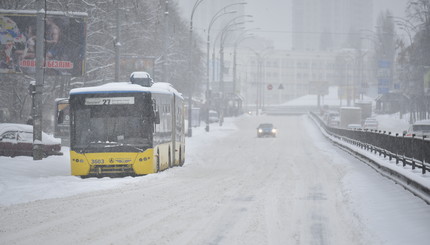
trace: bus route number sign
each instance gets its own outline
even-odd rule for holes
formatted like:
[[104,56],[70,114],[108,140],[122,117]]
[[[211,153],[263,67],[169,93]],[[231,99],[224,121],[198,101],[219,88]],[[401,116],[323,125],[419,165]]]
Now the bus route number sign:
[[130,105],[135,103],[134,98],[135,97],[99,97],[97,98],[85,98],[85,105],[89,106],[102,105]]

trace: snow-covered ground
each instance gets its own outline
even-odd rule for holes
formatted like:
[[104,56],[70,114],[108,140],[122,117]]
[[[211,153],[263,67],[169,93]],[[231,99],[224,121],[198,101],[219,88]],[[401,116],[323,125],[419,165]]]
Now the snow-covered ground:
[[[212,123],[210,133],[205,132],[203,127],[193,129],[193,138],[187,138],[186,165],[155,174],[133,178],[98,178],[81,179],[70,175],[68,148],[63,148],[64,156],[54,156],[38,161],[32,161],[30,157],[0,158],[0,244],[248,244],[429,244],[430,207],[423,201],[352,156],[337,148],[321,134],[319,130],[307,116],[243,116],[238,118],[227,118],[222,128]],[[259,122],[273,122],[279,130],[277,138],[257,138],[255,130]],[[409,169],[403,169],[429,182],[430,176],[424,176]],[[383,159],[377,159],[387,164],[396,165]],[[404,127],[398,125],[391,128]]]

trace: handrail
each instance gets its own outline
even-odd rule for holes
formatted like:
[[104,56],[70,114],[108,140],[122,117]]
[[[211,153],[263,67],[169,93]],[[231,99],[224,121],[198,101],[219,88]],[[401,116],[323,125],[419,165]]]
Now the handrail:
[[422,175],[430,171],[430,141],[424,139],[413,137],[406,137],[384,132],[382,133],[374,131],[360,130],[353,130],[331,127],[327,125],[319,116],[312,112],[309,114],[317,121],[321,128],[325,130],[328,134],[349,143],[379,155],[384,155],[384,159],[388,156],[389,160],[396,159],[396,164],[402,163],[404,166],[409,165],[414,169],[416,168],[421,169]]

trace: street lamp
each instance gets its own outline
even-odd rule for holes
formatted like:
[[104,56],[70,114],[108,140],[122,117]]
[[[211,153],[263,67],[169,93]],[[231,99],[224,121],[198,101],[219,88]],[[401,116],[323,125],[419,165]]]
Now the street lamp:
[[221,36],[223,36],[225,32],[230,31],[236,31],[234,30],[230,30],[229,28],[235,25],[237,25],[245,23],[246,22],[236,23],[230,23],[240,18],[247,17],[252,17],[252,15],[241,15],[232,19],[228,22],[225,25],[221,31],[219,31],[215,39],[214,40],[212,54],[212,77],[212,81],[216,80],[215,79],[215,49],[217,40],[221,38]]
[[[189,43],[189,64],[188,71],[189,73],[188,80],[189,78],[191,83],[192,83],[191,78],[192,57],[192,52],[193,40],[192,36],[193,32],[193,20],[194,14],[197,8],[204,0],[197,0],[194,4],[191,14],[190,19]],[[194,85],[190,84],[189,90],[188,107],[188,137],[192,137],[192,100],[193,86]]]
[[242,2],[240,3],[236,3],[230,4],[224,7],[215,13],[210,22],[207,31],[208,29],[207,38],[207,63],[206,61],[207,67],[207,74],[206,72],[207,77],[206,96],[206,106],[207,110],[206,117],[206,125],[205,129],[208,133],[209,131],[209,120],[210,100],[210,67],[210,34],[212,26],[215,22],[216,20],[225,15],[230,14],[236,13],[238,11],[233,11],[225,12],[227,8],[228,8],[235,5],[242,5],[247,4],[246,2]]
[[395,16],[387,16],[392,19],[398,27],[403,31],[407,33],[409,40],[410,43],[408,44],[412,45],[413,41],[413,33],[410,32],[412,31],[416,33],[418,32],[418,27],[413,24],[410,20],[403,18]]
[[163,52],[162,57],[163,55],[162,66],[162,73],[161,78],[162,76],[162,82],[168,82],[167,75],[167,68],[168,48],[168,40],[169,24],[169,20],[168,15],[169,17],[169,1],[167,0],[165,0],[164,22],[164,27],[163,48]]
[[247,17],[252,17],[252,15],[242,15],[234,18],[228,22],[221,32],[220,41],[220,84],[219,88],[221,95],[221,112],[220,125],[222,126],[223,121],[224,119],[225,101],[224,80],[223,75],[224,77],[224,43],[226,40],[226,33],[233,30],[230,28],[236,26],[241,25],[248,22],[252,22],[252,20],[245,21],[239,22],[235,22],[237,19]]
[[[233,94],[233,98],[234,104],[233,102],[234,110],[234,114],[232,115],[237,116],[239,111],[239,110],[242,106],[238,104],[238,100],[239,96],[236,96],[237,84],[237,48],[239,44],[243,41],[247,39],[253,38],[256,37],[252,34],[250,34],[243,36],[239,36],[239,38],[234,42],[233,61],[233,88],[232,90]],[[248,30],[245,30],[242,34],[246,32]]]

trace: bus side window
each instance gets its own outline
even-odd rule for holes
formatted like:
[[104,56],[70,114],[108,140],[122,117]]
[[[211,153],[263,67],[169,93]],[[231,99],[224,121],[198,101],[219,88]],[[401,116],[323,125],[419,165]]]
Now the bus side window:
[[154,112],[155,124],[160,124],[160,115],[159,111],[156,111]]
[[159,110],[157,108],[156,101],[157,100],[153,99],[153,110],[154,114],[153,115],[154,119],[154,123],[156,124],[160,124],[160,117]]
[[64,111],[62,110],[58,112],[57,123],[60,124],[64,122]]

